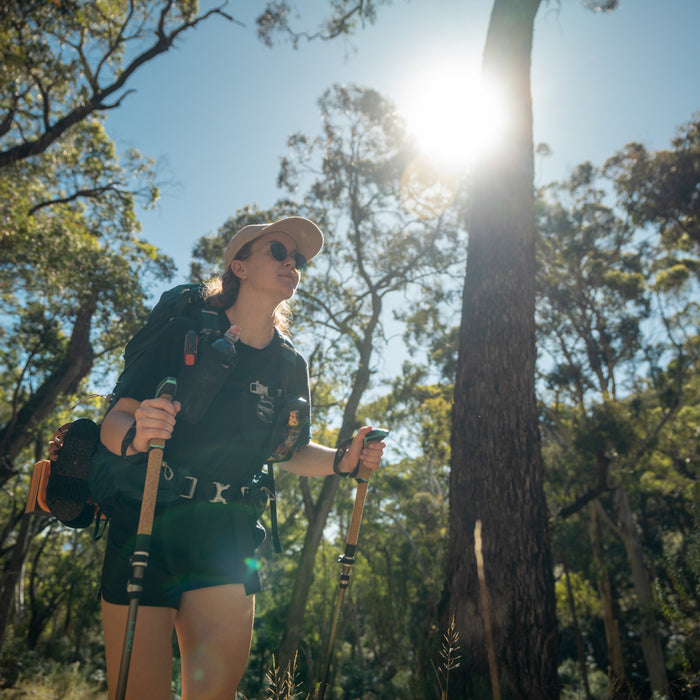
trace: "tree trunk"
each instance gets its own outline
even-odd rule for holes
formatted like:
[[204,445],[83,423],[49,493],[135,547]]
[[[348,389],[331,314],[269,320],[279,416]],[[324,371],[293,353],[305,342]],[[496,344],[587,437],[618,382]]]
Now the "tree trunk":
[[669,697],[669,690],[663,651],[658,631],[657,614],[657,607],[654,601],[650,575],[645,564],[645,560],[636,525],[625,490],[620,486],[615,491],[615,503],[618,519],[618,527],[630,563],[632,579],[641,612],[640,633],[643,654],[649,675],[652,691],[663,697]]
[[597,500],[589,504],[588,509],[590,516],[590,526],[589,530],[594,560],[595,569],[598,573],[597,586],[602,606],[608,661],[613,679],[613,684],[617,687],[623,687],[626,683],[623,653],[613,595],[609,572],[603,562],[600,541],[600,533],[598,517],[598,509],[601,503]]
[[482,521],[484,561],[499,682],[505,697],[553,700],[558,694],[554,585],[535,393],[535,278],[534,171],[530,79],[533,27],[540,0],[496,0],[492,11],[483,60],[484,78],[497,81],[508,99],[507,116],[511,121],[497,154],[482,159],[475,172],[453,417],[448,560],[443,619],[446,624],[452,612],[463,644],[463,663],[449,682],[459,697],[490,697],[487,651],[474,547],[475,521]]
[[83,302],[77,313],[65,357],[56,369],[27,400],[0,431],[0,485],[6,482],[14,473],[13,461],[34,437],[32,429],[53,411],[59,395],[76,391],[80,382],[91,372],[94,356],[90,338],[91,326],[97,303],[97,293],[93,292]]
[[2,647],[6,631],[9,624],[16,585],[19,579],[32,541],[40,527],[37,522],[37,516],[27,514],[22,518],[8,567],[5,571],[2,592],[0,596],[0,650]]
[[35,650],[40,637],[48,622],[53,615],[62,599],[67,595],[63,587],[53,590],[49,593],[45,591],[43,598],[39,598],[37,591],[37,581],[41,576],[40,572],[41,568],[39,564],[44,555],[44,551],[53,533],[51,527],[34,553],[29,580],[29,602],[30,614],[27,625],[27,649]]
[[575,630],[579,671],[584,690],[586,700],[592,700],[588,675],[586,660],[586,655],[576,609],[575,601],[571,584],[568,565],[564,561],[564,575],[567,592],[567,597],[569,608],[572,618],[572,623]]
[[313,579],[314,560],[333,501],[339,487],[339,477],[332,476],[325,479],[320,496],[315,506],[312,520],[308,524],[301,556],[287,613],[284,636],[279,649],[278,662],[279,668],[285,668],[298,650],[302,634],[305,609]]

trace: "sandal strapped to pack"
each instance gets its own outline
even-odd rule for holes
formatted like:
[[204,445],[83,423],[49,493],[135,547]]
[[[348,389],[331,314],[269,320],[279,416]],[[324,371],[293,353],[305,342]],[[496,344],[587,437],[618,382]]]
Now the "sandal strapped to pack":
[[88,476],[91,456],[99,439],[99,426],[89,419],[78,419],[70,424],[59,428],[53,440],[62,443],[57,451],[53,450],[51,470],[46,489],[46,501],[53,516],[71,527],[85,527],[94,519],[95,507],[89,501]]

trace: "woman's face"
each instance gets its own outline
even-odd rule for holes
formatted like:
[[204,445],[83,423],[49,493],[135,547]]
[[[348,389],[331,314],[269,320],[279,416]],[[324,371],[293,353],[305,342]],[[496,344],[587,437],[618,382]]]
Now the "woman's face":
[[[295,260],[295,255],[297,251],[294,239],[286,233],[276,232],[262,236],[251,244],[251,252],[248,258],[238,262],[243,263],[244,273],[238,275],[243,283],[251,285],[256,290],[279,297],[279,301],[291,298],[296,290],[301,275]],[[286,251],[286,257],[280,261],[273,255],[272,246],[278,258]]]

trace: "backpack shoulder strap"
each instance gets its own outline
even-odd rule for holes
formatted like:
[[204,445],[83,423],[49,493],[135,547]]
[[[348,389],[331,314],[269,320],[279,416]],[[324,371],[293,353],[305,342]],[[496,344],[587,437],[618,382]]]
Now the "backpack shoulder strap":
[[[299,370],[303,367],[306,372],[306,360],[295,348],[291,340],[285,335],[278,331],[282,358],[281,366],[282,378],[282,385],[284,393],[288,397],[298,393],[295,389],[295,382]],[[262,474],[268,491],[270,507],[271,531],[274,552],[278,553],[282,552],[278,527],[276,496],[273,461],[267,461],[267,471]]]
[[131,369],[139,360],[158,337],[160,332],[169,322],[178,317],[189,317],[195,319],[200,328],[214,328],[219,332],[217,312],[206,307],[203,295],[205,285],[201,283],[190,283],[179,285],[163,292],[148,316],[147,321],[129,341],[126,345],[124,351],[124,365],[121,373],[113,390],[109,406],[110,410],[118,398],[124,381]]
[[302,368],[306,371],[306,361],[299,351],[296,350],[290,338],[283,334],[278,332],[280,343],[282,359],[281,367],[282,377],[282,385],[285,395],[292,396],[299,393],[294,384],[299,372]]
[[219,319],[220,318],[219,313],[217,310],[204,306],[200,310],[200,330],[206,333],[209,332],[215,332],[220,333],[221,331]]

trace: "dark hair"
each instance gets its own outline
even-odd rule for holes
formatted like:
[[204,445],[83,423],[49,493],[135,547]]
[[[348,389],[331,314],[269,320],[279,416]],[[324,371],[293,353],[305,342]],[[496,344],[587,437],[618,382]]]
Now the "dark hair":
[[[211,279],[206,285],[203,296],[208,305],[215,309],[225,310],[232,306],[237,299],[240,288],[240,280],[233,272],[230,265],[222,275]],[[284,300],[275,308],[273,322],[275,327],[281,332],[288,334],[291,314],[288,302]],[[245,260],[251,255],[251,248],[254,241],[250,241],[238,252],[234,259]]]

